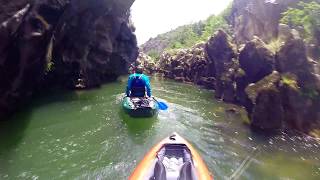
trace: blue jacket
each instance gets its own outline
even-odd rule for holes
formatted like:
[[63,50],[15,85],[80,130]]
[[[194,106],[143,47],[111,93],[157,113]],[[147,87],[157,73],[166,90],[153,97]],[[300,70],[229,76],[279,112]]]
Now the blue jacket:
[[136,74],[131,74],[128,79],[127,89],[126,90],[126,95],[129,96],[141,97],[145,96],[145,91],[147,91],[147,94],[150,98],[151,96],[151,89],[149,77],[143,74],[135,73]]

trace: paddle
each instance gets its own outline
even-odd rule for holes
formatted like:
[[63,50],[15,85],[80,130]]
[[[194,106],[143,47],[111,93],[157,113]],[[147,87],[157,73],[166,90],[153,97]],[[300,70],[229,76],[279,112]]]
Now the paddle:
[[160,102],[153,97],[154,100],[156,101],[158,105],[160,110],[167,110],[168,109],[168,105],[166,103],[162,102]]

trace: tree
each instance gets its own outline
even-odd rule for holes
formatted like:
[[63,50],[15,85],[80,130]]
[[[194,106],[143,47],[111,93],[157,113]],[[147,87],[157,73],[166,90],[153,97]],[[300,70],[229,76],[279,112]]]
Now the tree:
[[281,15],[283,16],[280,22],[288,25],[292,28],[294,28],[303,27],[304,31],[303,37],[309,41],[310,42],[314,42],[314,40],[316,44],[320,44],[320,4],[316,2],[304,3],[306,2],[299,2],[297,8],[290,8],[285,12]]

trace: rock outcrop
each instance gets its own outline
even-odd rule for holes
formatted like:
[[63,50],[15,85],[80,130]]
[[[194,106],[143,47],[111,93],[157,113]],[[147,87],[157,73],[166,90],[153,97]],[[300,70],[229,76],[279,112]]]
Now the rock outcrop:
[[307,52],[306,47],[302,39],[292,39],[288,41],[285,44],[276,55],[276,62],[277,70],[282,73],[290,73],[295,75],[298,79],[298,85],[303,88],[320,90],[319,77],[316,70],[317,66],[317,62],[316,62],[312,60],[307,57]]
[[278,87],[280,80],[281,76],[276,70],[272,73],[256,83],[251,84],[245,89],[246,93],[251,101],[253,105],[252,112],[248,115],[250,115],[251,123],[252,127],[262,129],[275,130],[283,128],[284,116],[284,110],[281,99],[281,95],[280,91]]
[[252,103],[252,109],[250,113],[251,121],[252,126],[261,129],[280,129],[284,127],[289,128],[293,128],[302,132],[307,133],[320,128],[320,115],[319,111],[320,105],[320,87],[319,89],[320,80],[318,72],[315,70],[317,63],[309,59],[308,59],[305,45],[301,39],[294,39],[294,38],[287,41],[281,48],[275,57],[276,61],[276,71],[254,84],[249,84],[245,91]]
[[229,36],[224,31],[219,30],[205,44],[201,44],[190,49],[181,50],[175,53],[163,53],[157,65],[160,73],[163,73],[165,77],[184,82],[191,82],[209,87],[214,89],[216,98],[229,102],[237,103],[245,107],[248,113],[250,120],[251,127],[266,130],[277,130],[287,128],[293,128],[306,133],[320,128],[320,87],[319,64],[308,57],[306,48],[304,42],[290,30],[290,34],[283,38],[286,42],[275,52],[270,51],[268,47],[260,38],[256,37],[252,40],[247,42],[238,50]]
[[[252,40],[254,36],[257,36],[263,40],[263,41],[268,42],[274,38],[278,37],[278,28],[279,22],[281,18],[281,13],[287,10],[288,7],[295,7],[300,0],[234,0],[230,21],[234,29],[236,40],[239,44]],[[306,0],[303,2],[309,2],[313,0]],[[318,0],[315,1],[319,2]]]
[[13,112],[20,103],[31,95],[35,88],[46,88],[55,85],[72,88],[78,87],[85,88],[95,87],[108,80],[113,79],[119,75],[127,72],[129,64],[135,60],[138,54],[136,38],[132,32],[134,28],[130,23],[129,18],[129,9],[134,0],[96,0],[92,1],[62,0],[57,1],[47,0],[37,0],[33,1],[21,0],[13,0],[2,2],[0,6],[0,75],[0,120],[9,113]]
[[204,43],[200,43],[189,49],[182,49],[176,52],[167,53],[163,53],[160,57],[159,64],[158,63],[159,68],[159,72],[163,73],[167,77],[178,81],[187,82],[193,82],[200,85],[203,85],[211,89],[215,85],[208,79],[214,79],[212,74],[210,74],[208,68],[207,64],[208,64],[206,56],[207,56],[204,50]]
[[245,88],[251,83],[255,83],[271,73],[274,69],[275,60],[274,59],[274,54],[268,49],[263,41],[256,36],[253,40],[245,44],[243,48],[240,49],[239,58],[240,69],[238,70],[238,74],[236,78],[237,90],[236,89],[237,98],[238,102],[246,107],[247,111],[251,113],[252,109],[252,104],[249,100],[245,92]]
[[223,31],[219,29],[214,36],[210,38],[206,45],[206,51],[208,55],[208,59],[209,63],[213,67],[212,71],[214,72],[214,77],[216,78],[215,85],[215,96],[224,100],[228,102],[235,102],[235,91],[236,89],[234,81],[235,77],[235,71],[237,71],[239,63],[237,59],[236,47],[232,44],[229,36]]
[[308,132],[314,129],[320,129],[320,115],[319,111],[320,105],[320,78],[319,71],[316,70],[317,63],[313,61],[307,57],[307,53],[305,45],[301,39],[291,39],[283,46],[277,54],[276,60],[277,66],[278,71],[282,73],[282,82],[281,86],[283,106],[285,111],[285,121],[287,125],[304,132]]
[[137,59],[135,63],[130,68],[130,73],[133,73],[134,71],[134,67],[140,66],[144,68],[144,73],[149,74],[147,75],[152,75],[157,72],[157,68],[156,64],[152,58],[144,53],[140,51]]

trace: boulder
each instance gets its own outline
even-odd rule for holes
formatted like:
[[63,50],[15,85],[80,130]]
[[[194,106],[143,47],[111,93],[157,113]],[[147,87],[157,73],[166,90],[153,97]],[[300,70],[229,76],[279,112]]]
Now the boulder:
[[274,56],[272,52],[268,49],[263,41],[256,36],[253,40],[247,43],[240,49],[239,60],[240,67],[237,71],[235,80],[237,85],[236,93],[238,102],[246,107],[250,114],[251,112],[251,108],[252,106],[245,92],[244,93],[245,89],[250,83],[254,83],[262,79],[266,76],[270,74],[274,69]]
[[249,114],[251,121],[251,126],[255,128],[271,130],[281,129],[283,127],[284,117],[284,110],[282,104],[281,94],[278,85],[280,81],[280,74],[275,70],[273,73],[266,77],[256,83],[251,84],[247,87],[245,91],[253,104],[251,113]]
[[245,43],[251,40],[256,36],[257,36],[266,42],[270,41],[278,35],[278,25],[283,12],[289,7],[296,5],[300,0],[272,0],[267,1],[263,0],[234,0],[232,7],[231,14],[229,19],[233,27],[235,35],[236,42],[239,44]]
[[277,87],[281,77],[279,72],[275,71],[273,71],[272,74],[271,74],[267,76],[261,80],[255,83],[251,83],[250,85],[246,87],[245,91],[249,98],[252,102],[254,104],[256,103],[257,97],[261,90],[262,91],[264,89],[274,89]]
[[157,72],[157,68],[156,64],[152,58],[144,53],[140,51],[137,59],[135,63],[133,64],[132,65],[130,69],[130,73],[133,73],[134,67],[137,66],[142,66],[144,69],[144,73],[149,74],[147,75],[151,75]]
[[203,77],[199,78],[196,82],[196,84],[201,85],[199,86],[204,86],[206,88],[211,89],[215,89],[215,78],[213,77]]
[[285,42],[288,40],[293,38],[292,30],[291,29],[288,25],[284,24],[279,24],[278,29],[278,38]]
[[281,73],[291,73],[297,76],[298,85],[303,88],[308,89],[314,89],[318,91],[320,90],[320,83],[317,72],[317,62],[313,61],[307,57],[307,52],[306,47],[302,39],[291,39],[284,44],[276,55],[276,69]]
[[275,61],[273,53],[267,48],[265,43],[260,39],[256,37],[253,40],[245,44],[244,48],[240,51],[239,58],[240,67],[245,71],[246,78],[249,83],[254,83],[260,80],[271,73],[274,69],[274,65]]
[[204,43],[200,43],[189,49],[182,49],[174,51],[169,53],[165,52],[161,54],[157,65],[158,71],[164,73],[164,76],[168,78],[174,79],[178,81],[191,82],[198,84],[204,83],[208,85],[208,87],[212,87],[212,82],[206,82],[201,80],[205,79],[210,80],[213,78],[209,78],[208,73],[207,60],[206,55],[204,49]]
[[287,127],[291,129],[295,129],[301,132],[310,133],[314,129],[320,129],[320,115],[319,111],[320,103],[320,93],[316,91],[304,89],[298,86],[297,77],[293,74],[285,74],[282,78],[281,89],[282,99],[284,110],[284,121]]
[[[235,94],[231,94],[235,92],[235,89],[231,90],[233,87],[234,73],[238,67],[237,55],[235,46],[231,42],[231,38],[222,30],[218,30],[209,40],[206,45],[206,51],[208,58],[209,63],[213,65],[216,79],[215,84],[215,97],[224,99],[223,98],[225,94],[228,94],[225,99],[230,102],[234,101]],[[224,92],[226,89],[226,93]]]
[[269,130],[276,130],[281,129],[283,128],[284,116],[284,110],[282,104],[280,91],[274,86],[268,88],[264,88],[259,92],[254,106],[253,109],[251,117],[251,126],[255,128]]

